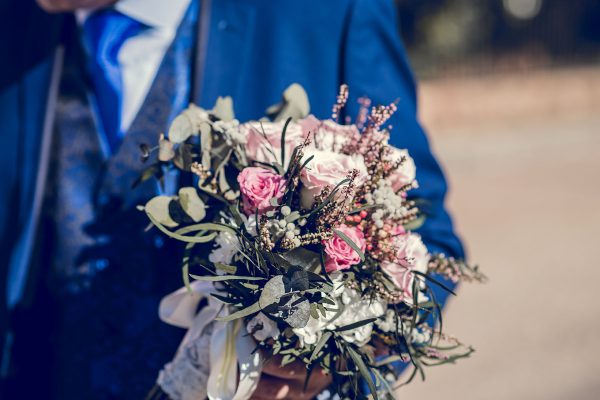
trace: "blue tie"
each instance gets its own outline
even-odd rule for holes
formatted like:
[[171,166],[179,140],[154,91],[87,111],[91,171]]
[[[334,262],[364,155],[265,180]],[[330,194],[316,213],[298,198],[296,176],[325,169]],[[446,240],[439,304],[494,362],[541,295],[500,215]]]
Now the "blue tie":
[[119,50],[126,40],[134,36],[147,26],[113,9],[106,9],[94,13],[88,17],[83,26],[84,40],[89,52],[89,70],[96,95],[98,112],[106,140],[111,152],[114,153],[118,147],[124,134],[120,129],[122,105],[122,76],[118,59]]

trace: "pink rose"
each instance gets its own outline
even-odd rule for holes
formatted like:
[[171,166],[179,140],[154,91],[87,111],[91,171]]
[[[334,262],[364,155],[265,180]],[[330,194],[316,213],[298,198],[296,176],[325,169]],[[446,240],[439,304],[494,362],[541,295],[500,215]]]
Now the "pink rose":
[[391,161],[396,162],[405,157],[405,161],[386,178],[391,184],[392,189],[396,192],[405,186],[412,183],[416,183],[415,179],[416,177],[416,167],[414,161],[405,149],[398,149],[394,147],[390,147],[391,151],[389,158]]
[[285,121],[277,122],[265,122],[253,121],[239,125],[241,135],[245,137],[245,149],[248,159],[265,163],[272,163],[277,162],[281,164],[286,168],[290,160],[290,157],[295,147],[303,143],[306,136],[304,135],[301,126],[291,120],[286,130],[285,145],[285,160],[281,161],[281,137],[285,123]]
[[[327,272],[339,271],[347,269],[361,261],[360,257],[352,247],[336,234],[324,243],[326,257],[325,264],[325,268]],[[363,232],[356,227],[352,227],[345,225],[336,228],[343,233],[359,247],[364,254],[366,246],[365,238]]]
[[367,176],[367,172],[364,160],[361,155],[348,155],[326,151],[312,150],[314,151],[307,151],[306,157],[315,156],[302,171],[300,178],[303,185],[301,192],[301,206],[306,209],[310,209],[314,202],[314,196],[320,193],[326,186],[330,186],[332,190],[339,183],[345,179],[351,170],[358,170],[359,174],[354,183],[356,188],[365,183]]
[[297,122],[302,128],[304,137],[310,135],[312,141],[311,146],[317,149],[321,150],[338,152],[347,144],[354,140],[358,140],[360,134],[356,125],[341,125],[330,119],[321,121],[311,115]]
[[237,178],[242,196],[244,212],[248,215],[253,215],[257,209],[260,214],[273,208],[270,202],[271,198],[281,199],[285,191],[285,179],[281,176],[267,169],[258,167],[247,167],[241,171]]
[[430,257],[429,253],[426,247],[423,243],[419,235],[411,233],[394,237],[394,244],[397,254],[396,260],[392,262],[390,261],[382,262],[381,267],[384,272],[388,275],[404,296],[404,301],[412,304],[413,300],[413,283],[415,274],[412,271],[417,271],[424,274],[427,270]]

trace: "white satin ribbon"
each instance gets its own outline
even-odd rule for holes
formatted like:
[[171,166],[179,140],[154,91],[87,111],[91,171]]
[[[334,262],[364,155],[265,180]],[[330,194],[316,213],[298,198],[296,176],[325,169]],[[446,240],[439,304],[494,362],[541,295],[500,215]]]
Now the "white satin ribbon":
[[[252,353],[256,346],[255,342],[246,332],[241,320],[225,322],[215,321],[216,316],[224,316],[229,314],[229,306],[210,295],[217,292],[211,282],[195,281],[191,284],[191,293],[184,287],[164,297],[159,305],[159,315],[162,321],[178,327],[187,328],[188,330],[180,345],[179,349],[184,348],[186,344],[198,338],[210,323],[214,323],[210,344],[210,371],[207,386],[207,393],[210,400],[248,400],[256,389],[261,373],[263,361],[259,352]],[[198,305],[203,298],[208,299],[208,305],[199,312],[197,310]]]

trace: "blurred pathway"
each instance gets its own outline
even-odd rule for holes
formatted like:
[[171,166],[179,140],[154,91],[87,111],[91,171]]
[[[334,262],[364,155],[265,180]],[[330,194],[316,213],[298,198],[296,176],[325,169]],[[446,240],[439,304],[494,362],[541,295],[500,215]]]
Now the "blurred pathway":
[[479,263],[490,277],[487,285],[464,285],[447,310],[444,329],[478,348],[474,356],[455,365],[429,369],[425,384],[416,381],[398,392],[398,399],[438,400],[443,399],[478,400],[486,399],[583,400],[600,398],[600,225],[600,107],[597,113],[579,113],[571,117],[566,112],[516,119],[512,122],[502,119],[471,126],[449,127],[432,132],[433,145],[448,174],[451,186],[449,206],[453,212],[458,230],[468,247],[471,261]]

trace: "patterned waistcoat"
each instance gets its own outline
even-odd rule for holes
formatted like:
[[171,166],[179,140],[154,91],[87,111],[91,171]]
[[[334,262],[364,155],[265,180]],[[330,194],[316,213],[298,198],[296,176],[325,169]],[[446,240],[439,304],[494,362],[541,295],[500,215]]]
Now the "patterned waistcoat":
[[[81,53],[76,45],[68,49],[57,108],[56,127],[53,144],[49,200],[46,215],[50,216],[53,227],[48,249],[52,255],[53,273],[60,285],[66,284],[68,290],[78,290],[89,285],[93,276],[116,260],[111,260],[113,254],[119,254],[127,243],[119,243],[117,238],[131,227],[133,220],[138,221],[133,210],[136,204],[142,204],[157,191],[157,184],[152,179],[134,189],[131,185],[152,160],[142,163],[141,158],[140,144],[155,145],[161,132],[165,132],[171,120],[186,106],[189,99],[191,56],[195,40],[196,2],[192,4],[165,56],[144,102],[118,149],[114,154],[106,156],[102,153],[92,105],[94,100],[90,93],[84,70]],[[130,244],[132,249],[138,246],[131,237]]]

